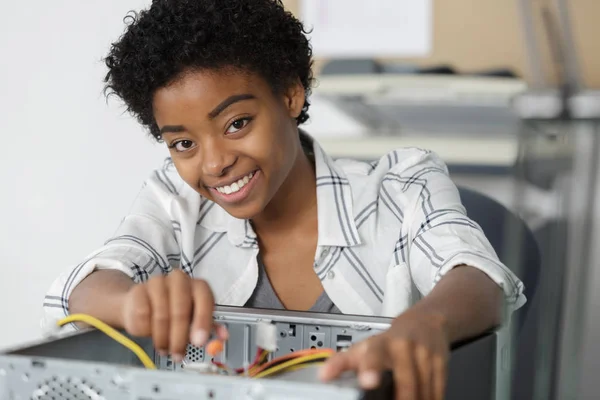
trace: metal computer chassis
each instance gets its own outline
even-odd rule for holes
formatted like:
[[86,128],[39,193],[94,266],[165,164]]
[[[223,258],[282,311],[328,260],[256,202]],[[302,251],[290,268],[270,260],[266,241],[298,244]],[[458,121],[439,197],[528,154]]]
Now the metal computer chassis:
[[[63,335],[0,353],[0,400],[99,400],[252,399],[332,399],[349,399],[390,398],[393,391],[392,379],[387,378],[380,389],[370,392],[360,390],[353,375],[349,374],[331,384],[320,383],[316,377],[316,369],[301,370],[267,379],[252,379],[240,376],[206,375],[186,371],[181,364],[173,363],[169,357],[162,357],[155,352],[149,339],[134,339],[155,361],[160,370],[145,370],[132,353],[97,330],[87,330],[78,333]],[[230,337],[223,352],[215,360],[234,366],[242,366],[252,361],[256,352],[257,325],[262,322],[273,323],[277,328],[278,348],[270,357],[277,357],[293,351],[310,348],[342,348],[388,329],[391,320],[386,318],[227,307],[217,307],[214,319],[228,327]],[[453,348],[450,362],[447,399],[493,399],[496,361],[496,341],[494,333]],[[184,363],[208,361],[203,348],[189,347]]]

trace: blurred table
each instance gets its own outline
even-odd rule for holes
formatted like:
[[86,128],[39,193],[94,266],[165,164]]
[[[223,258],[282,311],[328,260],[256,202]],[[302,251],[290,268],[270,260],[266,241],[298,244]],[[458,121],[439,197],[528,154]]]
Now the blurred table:
[[377,159],[389,151],[401,147],[420,147],[435,151],[451,168],[476,169],[480,172],[489,173],[494,170],[504,170],[515,165],[518,154],[520,121],[512,111],[511,99],[527,87],[519,80],[492,78],[472,78],[449,76],[407,76],[391,74],[335,76],[320,76],[312,98],[310,112],[311,118],[305,127],[333,157],[349,157],[363,159]]

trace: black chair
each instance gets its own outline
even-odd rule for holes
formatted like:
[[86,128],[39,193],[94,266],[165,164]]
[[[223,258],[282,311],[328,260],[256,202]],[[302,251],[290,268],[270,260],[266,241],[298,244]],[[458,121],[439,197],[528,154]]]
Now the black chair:
[[485,195],[464,187],[459,187],[460,197],[469,217],[479,224],[502,262],[519,276],[525,286],[524,294],[527,298],[527,303],[512,316],[517,325],[517,332],[520,332],[533,300],[538,285],[541,266],[541,258],[539,246],[535,236],[523,220],[497,201]]

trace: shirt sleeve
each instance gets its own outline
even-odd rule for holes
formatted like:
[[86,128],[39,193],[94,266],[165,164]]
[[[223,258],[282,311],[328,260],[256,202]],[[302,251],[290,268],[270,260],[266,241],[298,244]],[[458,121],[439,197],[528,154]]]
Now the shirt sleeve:
[[179,261],[179,250],[174,225],[167,211],[177,191],[177,185],[164,170],[159,170],[145,182],[133,204],[128,215],[122,220],[114,235],[101,247],[92,253],[79,264],[63,272],[51,285],[45,297],[43,305],[42,331],[47,334],[55,330],[56,322],[69,314],[68,304],[70,295],[78,284],[95,270],[108,269],[121,271],[137,283],[146,281],[150,276],[169,273],[172,269],[172,261]]
[[467,265],[481,270],[500,286],[504,292],[509,313],[522,306],[526,301],[523,291],[523,284],[498,258],[494,250],[479,225],[467,216],[457,188],[450,178],[445,165],[434,153],[423,151],[421,155],[409,165],[392,174],[397,181],[397,186],[409,205],[405,213],[404,229],[408,245],[408,263],[413,280],[422,295],[427,295],[447,272],[459,265]]

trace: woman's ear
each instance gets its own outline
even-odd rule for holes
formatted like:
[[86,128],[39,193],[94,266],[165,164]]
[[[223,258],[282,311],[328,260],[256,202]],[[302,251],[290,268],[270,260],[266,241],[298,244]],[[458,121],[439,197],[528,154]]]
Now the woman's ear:
[[305,90],[299,79],[294,84],[290,85],[284,94],[284,100],[290,116],[292,118],[297,118],[300,114],[304,105],[305,99]]

